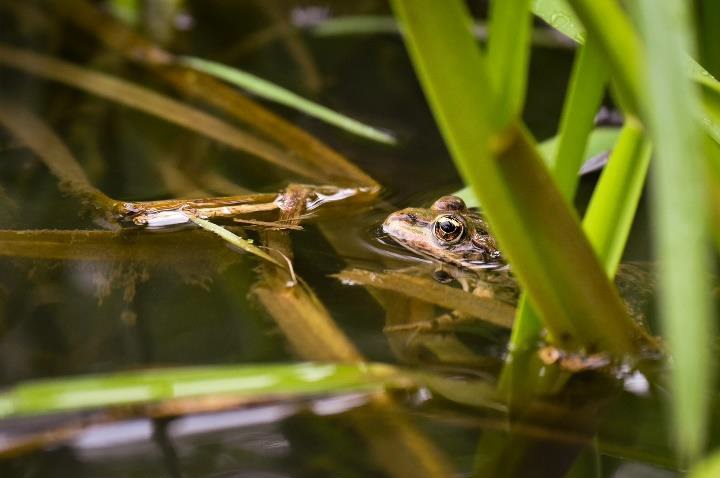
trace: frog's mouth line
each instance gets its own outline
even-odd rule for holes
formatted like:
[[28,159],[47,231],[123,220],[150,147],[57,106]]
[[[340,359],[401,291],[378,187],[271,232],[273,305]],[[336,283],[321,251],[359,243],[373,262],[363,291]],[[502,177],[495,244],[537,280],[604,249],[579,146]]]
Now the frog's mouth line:
[[509,265],[502,261],[484,262],[459,260],[454,262],[441,260],[434,256],[395,239],[389,234],[382,231],[382,225],[378,228],[381,232],[376,238],[381,244],[406,252],[410,252],[405,257],[413,258],[432,263],[444,264],[455,267],[463,268],[471,270],[504,270],[509,268]]

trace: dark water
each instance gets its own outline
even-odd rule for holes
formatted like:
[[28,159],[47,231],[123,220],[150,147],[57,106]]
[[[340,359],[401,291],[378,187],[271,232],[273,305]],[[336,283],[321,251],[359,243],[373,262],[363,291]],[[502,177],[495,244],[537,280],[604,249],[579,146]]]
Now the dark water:
[[[290,400],[212,414],[187,416],[165,423],[142,418],[90,428],[75,438],[0,462],[2,476],[45,477],[205,476],[209,477],[392,476],[350,423],[358,418],[371,422],[386,413],[400,414],[444,454],[458,476],[472,476],[475,468],[480,476],[675,476],[661,400],[666,394],[654,381],[623,384],[598,376],[579,376],[552,403],[554,411],[533,411],[514,416],[421,393],[396,396],[400,407],[390,412],[377,408],[362,397],[336,397],[340,405],[323,409],[321,400]],[[281,35],[253,43],[247,41],[277,24],[273,14],[312,13],[308,6],[281,2],[187,2],[181,21],[192,20],[192,28],[177,31],[165,45],[171,51],[227,62],[288,87],[341,112],[398,134],[399,147],[372,144],[280,106],[265,105],[342,153],[383,185],[383,198],[372,210],[326,223],[347,245],[339,256],[316,225],[293,235],[296,271],[310,284],[338,324],[370,361],[398,363],[383,330],[385,310],[361,287],[349,287],[327,276],[348,265],[383,268],[381,249],[372,239],[372,231],[392,208],[421,204],[462,187],[419,88],[399,36],[391,34],[319,37],[306,33],[299,36],[319,73],[321,88],[313,93]],[[285,362],[298,360],[263,309],[247,296],[256,278],[256,261],[221,248],[205,257],[181,255],[163,263],[123,261],[113,256],[63,261],[16,256],[0,258],[0,385],[7,386],[31,379],[172,365]],[[172,164],[192,179],[195,172],[208,169],[241,186],[258,191],[275,191],[298,178],[161,120],[65,86],[0,66],[0,95],[22,103],[43,118],[69,147],[95,185],[112,197],[135,201],[174,197],[158,164]],[[0,128],[1,229],[98,229],[91,215],[83,214],[77,200],[64,194],[44,163]],[[43,2],[7,2],[0,4],[0,38],[3,43],[31,49],[119,76],[177,97],[146,70],[132,64],[56,14]],[[538,139],[545,139],[555,132],[572,57],[570,49],[534,49],[525,120]],[[319,11],[333,14],[388,14],[383,2],[325,3]],[[501,353],[504,336],[480,339],[467,336],[464,343]],[[0,422],[0,433],[28,427],[52,427],[55,422]],[[631,258],[647,259],[647,246],[640,231],[629,247]]]

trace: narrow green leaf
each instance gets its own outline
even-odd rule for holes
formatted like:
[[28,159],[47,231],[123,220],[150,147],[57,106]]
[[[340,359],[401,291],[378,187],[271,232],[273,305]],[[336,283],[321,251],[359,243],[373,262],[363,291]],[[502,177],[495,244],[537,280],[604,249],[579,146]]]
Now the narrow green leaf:
[[707,133],[716,143],[720,144],[720,83],[709,81],[703,78],[698,81],[702,88],[703,97],[704,117],[702,119]]
[[588,144],[588,138],[594,126],[594,118],[600,106],[608,79],[608,75],[598,43],[590,38],[579,50],[577,60],[574,66],[560,124],[557,149],[554,155],[549,157],[548,166],[562,193],[566,199],[571,200],[574,195],[578,181],[578,172],[583,162],[584,154]]
[[389,144],[395,144],[396,140],[392,135],[336,112],[326,107],[313,102],[302,97],[293,92],[247,72],[215,62],[195,57],[182,56],[177,58],[179,62],[188,67],[228,82],[270,101],[276,102],[295,109],[316,118],[357,135],[379,142]]
[[190,220],[202,228],[217,235],[231,244],[243,250],[259,257],[280,267],[284,267],[279,262],[249,241],[240,237],[223,227],[201,218],[193,216],[189,216]]
[[686,3],[680,0],[638,0],[635,4],[638,20],[647,49],[647,77],[654,79],[646,85],[647,96],[644,106],[656,151],[654,176],[654,218],[656,226],[656,246],[660,264],[659,291],[660,313],[666,340],[673,358],[671,378],[672,406],[676,446],[682,457],[692,460],[700,456],[706,437],[712,368],[710,337],[713,329],[708,268],[710,262],[707,214],[705,205],[706,193],[704,150],[700,133],[693,121],[701,107],[698,88],[682,71],[686,63],[685,52],[692,52],[692,32]]
[[272,395],[297,396],[301,395],[337,393],[351,391],[380,391],[396,372],[391,366],[376,364],[328,364],[300,363],[295,364],[189,367],[126,372],[107,375],[97,375],[30,382],[18,385],[0,394],[0,418],[153,402],[157,401],[217,395],[229,395],[245,397],[260,397]]
[[498,125],[505,125],[520,115],[524,102],[527,79],[527,74],[530,52],[530,42],[532,27],[532,15],[530,9],[530,0],[494,0],[490,4],[489,37],[487,49],[488,70],[496,98],[494,107]]
[[597,185],[583,221],[583,227],[609,276],[614,276],[623,254],[643,188],[650,160],[651,150],[649,143],[644,137],[644,130],[637,120],[630,117],[623,128],[619,139]]
[[708,136],[705,137],[705,149],[708,161],[708,184],[710,192],[710,204],[711,230],[716,250],[720,252],[720,145]]

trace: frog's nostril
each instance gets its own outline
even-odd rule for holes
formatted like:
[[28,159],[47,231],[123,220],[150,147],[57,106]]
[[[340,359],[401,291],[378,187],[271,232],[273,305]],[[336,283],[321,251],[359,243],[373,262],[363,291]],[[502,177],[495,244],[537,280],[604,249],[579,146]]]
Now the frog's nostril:
[[417,217],[415,214],[409,213],[406,216],[407,221],[412,224],[415,224],[417,221]]

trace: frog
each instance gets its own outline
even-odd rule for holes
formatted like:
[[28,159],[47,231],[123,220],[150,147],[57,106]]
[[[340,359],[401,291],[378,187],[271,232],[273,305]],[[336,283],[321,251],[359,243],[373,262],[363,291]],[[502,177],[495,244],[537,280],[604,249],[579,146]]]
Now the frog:
[[467,208],[465,202],[457,196],[448,195],[441,197],[434,202],[429,209],[417,208],[407,208],[391,213],[383,222],[382,231],[398,244],[416,254],[461,270],[495,269],[507,266],[486,220],[479,212]]
[[[462,198],[452,195],[439,197],[429,208],[406,208],[392,213],[386,218],[381,227],[383,233],[395,243],[412,253],[436,264],[432,275],[437,281],[445,283],[457,281],[465,291],[488,297],[504,296],[503,300],[512,302],[517,299],[518,289],[511,276],[508,266],[486,219],[478,210],[468,208]],[[498,294],[501,290],[505,294]]]
[[[389,214],[381,226],[382,233],[396,244],[418,256],[437,264],[432,276],[441,282],[457,281],[466,292],[482,295],[507,302],[515,306],[519,295],[519,288],[493,234],[489,224],[480,211],[467,207],[462,198],[452,195],[439,197],[429,208],[405,208]],[[615,282],[624,301],[628,312],[642,328],[647,330],[645,314],[654,289],[653,275],[649,264],[627,263],[620,266]],[[546,346],[539,355],[545,363],[556,362],[572,364],[567,367],[576,370],[602,367],[608,364],[604,357],[576,357]],[[452,324],[468,318],[453,312],[435,320],[433,324],[411,324],[392,327],[391,331],[414,329],[423,332],[437,329],[439,324]]]

